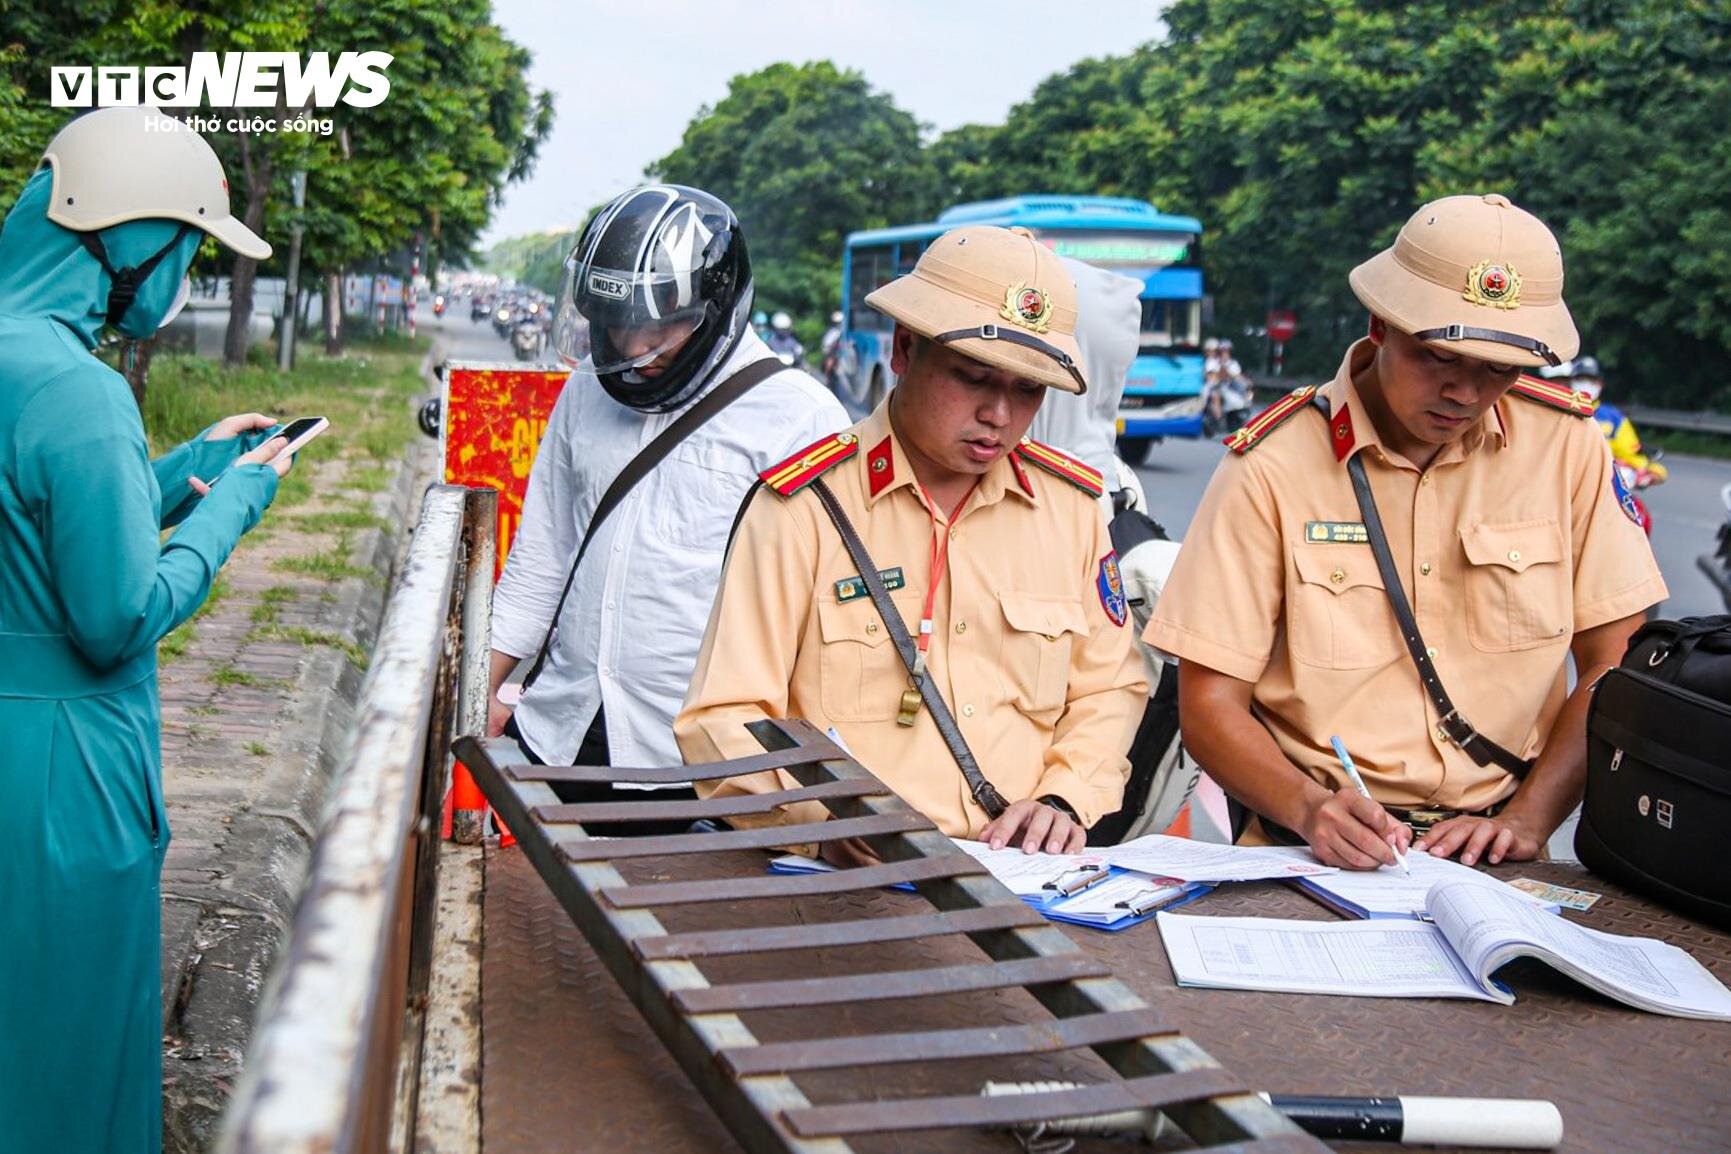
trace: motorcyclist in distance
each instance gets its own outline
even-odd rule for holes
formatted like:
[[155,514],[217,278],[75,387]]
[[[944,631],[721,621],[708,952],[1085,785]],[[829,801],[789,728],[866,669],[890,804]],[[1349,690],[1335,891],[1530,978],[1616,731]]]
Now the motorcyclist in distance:
[[770,332],[765,340],[772,351],[788,366],[797,366],[804,356],[804,347],[793,334],[791,317],[784,311],[777,311],[770,320]]

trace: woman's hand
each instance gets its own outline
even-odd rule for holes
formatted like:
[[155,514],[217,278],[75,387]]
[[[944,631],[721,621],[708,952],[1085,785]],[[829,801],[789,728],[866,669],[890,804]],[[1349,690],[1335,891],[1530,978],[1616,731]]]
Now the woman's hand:
[[208,442],[213,442],[230,440],[244,433],[272,427],[278,423],[274,418],[256,412],[227,416],[214,424],[202,439]]
[[[292,465],[294,458],[290,456],[277,459],[277,455],[287,446],[287,439],[279,436],[236,458],[233,464],[237,466],[247,464],[264,464],[273,469],[279,478],[285,477]],[[196,477],[188,477],[188,485],[201,496],[208,495],[212,485]]]

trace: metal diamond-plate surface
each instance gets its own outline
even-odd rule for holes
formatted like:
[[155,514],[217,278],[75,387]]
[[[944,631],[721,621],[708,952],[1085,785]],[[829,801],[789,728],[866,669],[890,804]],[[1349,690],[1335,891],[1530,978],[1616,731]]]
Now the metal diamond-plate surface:
[[[1567,1151],[1725,1152],[1731,1144],[1731,1025],[1650,1016],[1601,999],[1535,962],[1502,971],[1518,997],[1515,1007],[1436,1000],[1373,1000],[1176,989],[1152,923],[1115,934],[1070,928],[1071,937],[1230,1070],[1258,1086],[1286,1093],[1351,1094],[1390,1093],[1551,1098],[1564,1114]],[[483,972],[483,1137],[485,1154],[602,1149],[696,1154],[737,1148],[518,852],[489,854]],[[760,1041],[1043,1021],[1048,1015],[1025,991],[1012,989],[933,998],[754,1012],[741,1016]],[[825,1104],[902,1096],[975,1093],[984,1080],[1099,1080],[1111,1076],[1105,1064],[1086,1051],[799,1075],[797,1082],[812,1101]],[[700,966],[713,984],[979,962],[980,953],[962,937],[704,960]],[[1607,893],[1589,915],[1569,914],[1601,930],[1663,938],[1686,948],[1722,978],[1731,979],[1731,938],[1664,913],[1574,868],[1531,864],[1499,870]],[[670,932],[891,916],[928,908],[910,893],[877,892],[656,911]],[[1320,918],[1333,916],[1291,890],[1267,884],[1223,888],[1186,912]],[[859,1151],[1016,1151],[1002,1135],[947,1131],[850,1141]],[[744,852],[688,856],[676,864],[682,879],[753,875],[763,871],[764,855]],[[672,880],[666,860],[622,864],[628,881]],[[1126,1149],[1096,1140],[1077,1152]],[[1390,1150],[1360,1143],[1342,1150]]]

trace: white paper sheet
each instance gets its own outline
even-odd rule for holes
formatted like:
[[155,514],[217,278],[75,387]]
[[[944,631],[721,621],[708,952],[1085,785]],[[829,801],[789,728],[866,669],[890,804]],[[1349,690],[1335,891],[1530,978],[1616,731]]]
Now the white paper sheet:
[[1319,890],[1350,906],[1363,909],[1368,917],[1416,918],[1427,913],[1427,896],[1436,885],[1451,883],[1475,884],[1506,892],[1535,907],[1552,908],[1497,879],[1453,860],[1435,857],[1427,853],[1409,851],[1405,856],[1412,873],[1409,878],[1398,866],[1385,866],[1369,871],[1342,870],[1326,876],[1316,876],[1305,882],[1306,887]]
[[1056,890],[1047,888],[1047,884],[1073,879],[1077,871],[1085,867],[1098,870],[1106,869],[1104,858],[1097,852],[1061,855],[1024,852],[1018,845],[996,850],[981,842],[955,838],[956,845],[986,867],[993,876],[1019,897],[1056,897]]
[[1508,1002],[1506,995],[1488,993],[1470,976],[1435,925],[1416,921],[1309,922],[1262,918],[1213,917],[1163,913],[1156,918],[1174,974],[1180,986],[1372,997],[1448,997]]
[[1149,875],[1169,877],[1190,881],[1222,882],[1290,878],[1335,874],[1335,868],[1321,864],[1305,849],[1274,847],[1244,847],[1201,842],[1163,835],[1148,835],[1120,845],[1093,850],[1112,865]]

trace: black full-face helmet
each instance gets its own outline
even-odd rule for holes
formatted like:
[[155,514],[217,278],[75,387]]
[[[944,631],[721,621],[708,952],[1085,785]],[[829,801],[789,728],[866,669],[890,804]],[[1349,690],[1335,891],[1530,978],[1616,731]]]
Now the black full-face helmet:
[[689,187],[659,184],[640,187],[621,195],[590,219],[565,263],[564,284],[554,330],[555,348],[573,366],[581,356],[581,330],[587,325],[592,366],[604,389],[619,403],[644,412],[669,412],[691,400],[733,351],[747,326],[753,298],[753,282],[743,233],[733,211],[715,196]]

